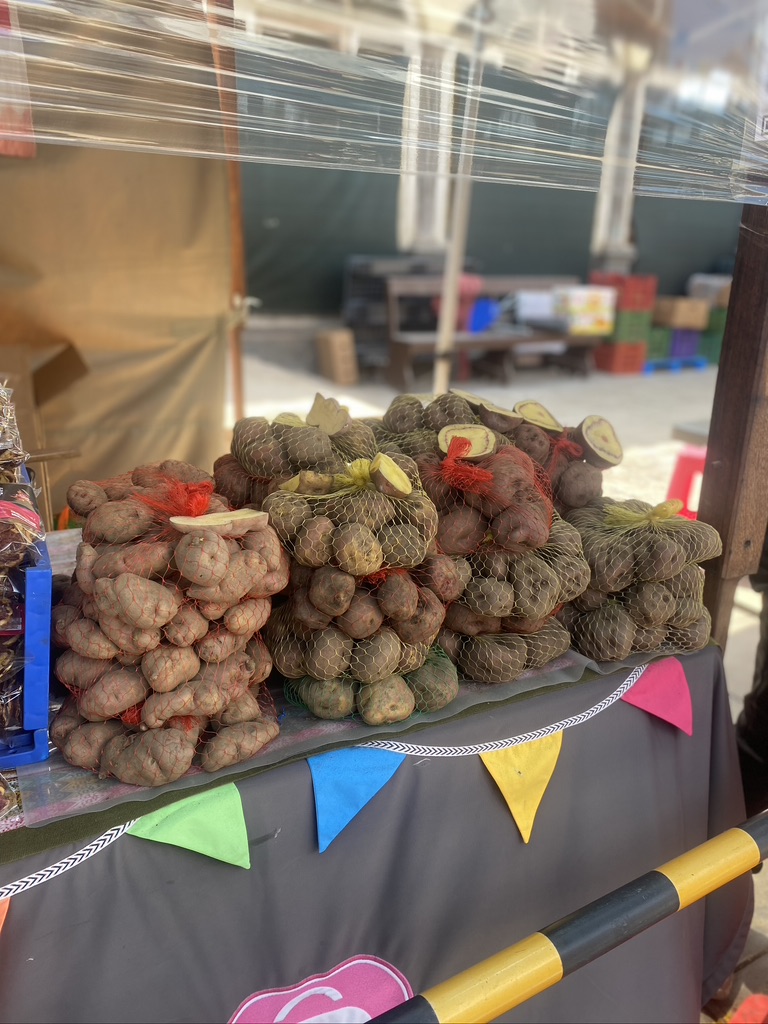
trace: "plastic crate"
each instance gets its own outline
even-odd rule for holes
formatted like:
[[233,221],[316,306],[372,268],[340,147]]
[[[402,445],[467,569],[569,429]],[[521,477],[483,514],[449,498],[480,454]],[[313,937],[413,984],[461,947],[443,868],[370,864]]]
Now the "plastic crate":
[[612,340],[617,343],[636,343],[648,341],[652,325],[652,312],[636,312],[624,311],[617,313]]
[[24,580],[23,699],[22,718],[23,730],[0,740],[0,769],[7,769],[48,759],[49,753],[48,738],[52,587],[52,571],[47,546],[43,540],[36,545],[37,563],[21,569]]
[[590,274],[590,284],[602,285],[617,288],[617,310],[631,312],[649,312],[653,310],[658,288],[658,277],[651,275],[625,275],[595,272]]
[[723,342],[723,332],[710,331],[702,333],[699,348],[699,355],[703,356],[711,364],[719,365]]
[[701,332],[693,330],[687,330],[679,329],[673,331],[670,347],[669,356],[673,358],[690,358],[698,355],[701,338]]
[[594,349],[594,359],[595,367],[601,371],[616,374],[639,374],[643,372],[646,362],[647,346],[644,342],[635,344],[615,344],[599,346]]
[[650,361],[664,359],[669,357],[672,337],[672,331],[668,328],[653,327],[650,332],[648,340],[647,353],[647,359]]
[[727,309],[715,307],[710,310],[709,321],[707,327],[707,332],[723,334],[725,329],[727,314]]

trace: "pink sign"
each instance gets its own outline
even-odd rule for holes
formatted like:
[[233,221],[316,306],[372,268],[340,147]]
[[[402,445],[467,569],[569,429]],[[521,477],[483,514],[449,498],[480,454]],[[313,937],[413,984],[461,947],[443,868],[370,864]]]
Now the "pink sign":
[[407,979],[397,970],[386,962],[375,957],[357,956],[346,961],[326,973],[313,976],[296,985],[287,988],[266,990],[252,995],[242,1003],[228,1024],[340,1024],[362,1024],[409,999],[413,994]]

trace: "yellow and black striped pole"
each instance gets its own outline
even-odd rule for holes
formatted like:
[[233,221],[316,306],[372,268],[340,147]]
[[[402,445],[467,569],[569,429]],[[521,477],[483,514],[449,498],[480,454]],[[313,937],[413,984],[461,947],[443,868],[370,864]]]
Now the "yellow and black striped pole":
[[618,889],[441,984],[375,1018],[379,1024],[487,1024],[660,921],[685,908],[757,866],[768,854],[768,811],[733,828]]

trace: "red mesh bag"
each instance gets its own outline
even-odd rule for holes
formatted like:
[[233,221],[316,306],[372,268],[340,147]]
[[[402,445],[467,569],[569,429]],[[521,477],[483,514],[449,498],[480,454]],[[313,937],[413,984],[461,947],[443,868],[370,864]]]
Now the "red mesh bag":
[[265,514],[252,510],[232,511],[214,491],[210,476],[185,464],[169,463],[135,470],[130,485],[125,478],[107,488],[80,480],[67,499],[86,519],[73,581],[54,614],[56,644],[62,650],[54,665],[57,677],[73,694],[53,724],[51,737],[69,762],[136,785],[153,786],[174,782],[196,762],[210,772],[255,756],[279,731],[273,714],[269,714],[259,693],[273,663],[259,632],[269,618],[272,597],[288,583],[288,559]]

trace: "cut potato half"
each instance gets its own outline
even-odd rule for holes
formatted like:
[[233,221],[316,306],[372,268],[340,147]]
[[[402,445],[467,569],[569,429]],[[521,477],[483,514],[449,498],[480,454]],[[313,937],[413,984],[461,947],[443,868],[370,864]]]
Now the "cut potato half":
[[497,441],[492,430],[485,426],[477,424],[468,424],[466,425],[449,425],[441,429],[438,434],[438,444],[442,452],[448,453],[452,441],[456,438],[462,438],[469,442],[470,446],[466,453],[462,453],[460,457],[467,460],[477,460],[491,455],[496,451]]
[[208,530],[221,536],[235,538],[243,536],[249,532],[267,527],[269,523],[269,517],[267,513],[245,508],[239,510],[211,513],[196,517],[179,516],[170,518],[169,522],[174,529],[181,533],[188,533],[201,530]]
[[623,450],[612,425],[603,417],[596,415],[589,415],[582,422],[573,432],[573,439],[582,447],[584,460],[599,469],[605,469],[618,465],[623,459]]

